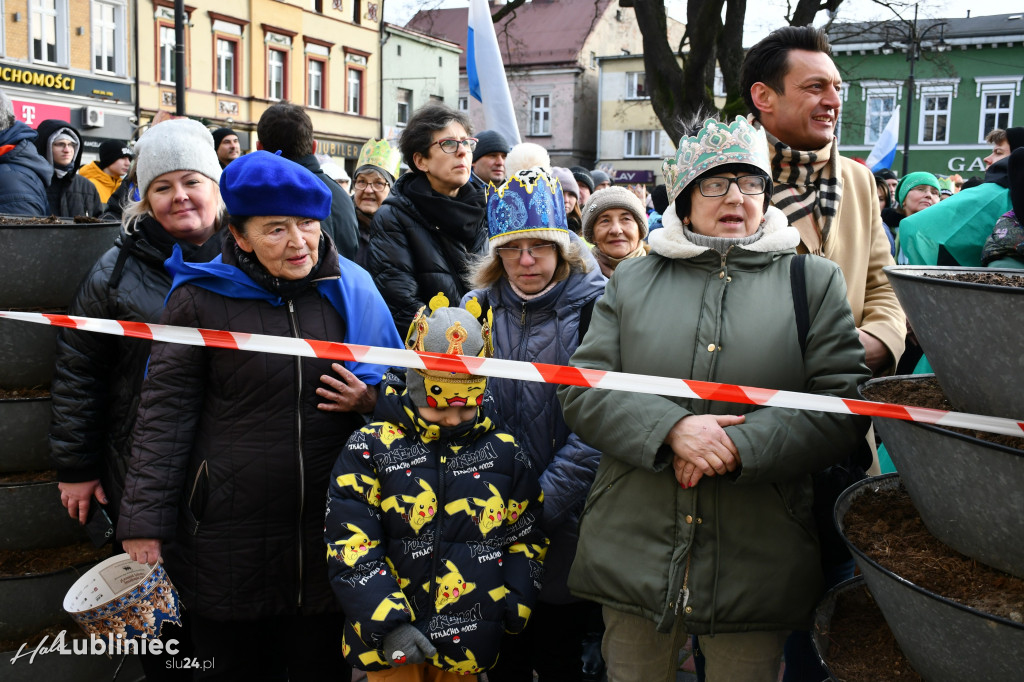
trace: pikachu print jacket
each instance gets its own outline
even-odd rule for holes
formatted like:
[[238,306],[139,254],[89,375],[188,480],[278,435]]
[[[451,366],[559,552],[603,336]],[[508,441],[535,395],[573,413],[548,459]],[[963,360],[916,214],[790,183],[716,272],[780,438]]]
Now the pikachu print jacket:
[[330,582],[347,618],[343,648],[347,661],[360,670],[382,670],[392,666],[383,653],[383,637],[402,624],[411,622],[433,642],[438,654],[427,661],[439,668],[462,674],[478,673],[495,665],[503,632],[519,633],[525,626],[540,588],[547,541],[539,527],[543,495],[531,461],[511,435],[499,431],[487,416],[447,429],[421,420],[399,378],[388,374],[378,402],[377,416],[388,416],[353,433],[339,457],[331,475],[325,532]]

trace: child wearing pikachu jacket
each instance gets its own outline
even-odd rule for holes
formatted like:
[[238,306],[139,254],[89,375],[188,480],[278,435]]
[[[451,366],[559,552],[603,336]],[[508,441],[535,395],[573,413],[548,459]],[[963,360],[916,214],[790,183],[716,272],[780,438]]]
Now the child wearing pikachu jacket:
[[[479,411],[487,378],[480,376],[409,369],[405,381],[396,371],[386,374],[373,423],[354,433],[338,458],[331,476],[325,532],[330,582],[347,618],[343,648],[346,658],[355,667],[367,671],[368,682],[455,681],[490,668],[496,661],[504,632],[518,633],[525,627],[539,590],[547,541],[539,527],[543,494],[530,460],[511,435],[501,431]],[[485,357],[491,356],[490,327],[479,322],[480,307],[470,300],[466,309],[447,307],[448,302],[441,294],[431,301],[432,315],[421,309],[413,321],[405,345],[416,351]]]

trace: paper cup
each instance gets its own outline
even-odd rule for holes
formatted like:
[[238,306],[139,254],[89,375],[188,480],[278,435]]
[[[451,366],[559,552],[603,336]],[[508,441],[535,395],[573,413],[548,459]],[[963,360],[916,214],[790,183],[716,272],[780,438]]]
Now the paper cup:
[[111,636],[118,639],[151,638],[159,637],[163,622],[180,624],[177,594],[161,563],[153,567],[130,560],[129,554],[120,554],[99,563],[78,579],[65,596],[63,607],[88,635]]

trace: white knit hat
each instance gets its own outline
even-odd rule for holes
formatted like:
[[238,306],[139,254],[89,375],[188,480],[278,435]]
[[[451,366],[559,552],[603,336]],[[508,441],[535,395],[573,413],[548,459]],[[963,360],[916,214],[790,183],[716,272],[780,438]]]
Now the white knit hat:
[[199,122],[191,119],[171,119],[150,127],[135,144],[136,170],[140,196],[144,197],[152,181],[165,173],[185,170],[198,172],[208,177],[216,183],[220,181],[221,169],[210,131]]

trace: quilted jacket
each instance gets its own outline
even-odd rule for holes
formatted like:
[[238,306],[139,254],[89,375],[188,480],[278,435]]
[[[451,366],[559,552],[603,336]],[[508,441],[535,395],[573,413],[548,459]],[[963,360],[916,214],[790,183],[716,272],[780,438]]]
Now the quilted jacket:
[[[503,428],[516,436],[540,473],[540,480],[545,496],[543,527],[551,541],[541,599],[552,604],[572,601],[566,585],[567,575],[575,553],[577,520],[598,466],[600,453],[577,437],[565,423],[553,384],[493,378],[488,381],[485,397],[485,408]],[[575,271],[542,296],[526,302],[514,293],[505,278],[487,290],[473,290],[463,299],[477,298],[485,310],[489,305],[494,314],[493,337],[495,357],[520,361],[567,365],[580,340],[580,311],[602,294],[606,280],[594,263],[588,273]]]
[[[167,571],[187,609],[216,620],[247,620],[283,614],[312,614],[339,610],[328,583],[323,538],[324,503],[330,470],[345,439],[363,424],[361,415],[317,410],[322,374],[332,374],[331,360],[154,342],[134,435],[134,443],[118,527],[118,538],[155,538],[165,540],[164,556]],[[397,335],[387,324],[388,312],[364,270],[338,257],[332,247],[324,254],[318,280],[287,302],[261,288],[234,266],[230,240],[224,248],[224,261],[192,266],[173,259],[168,264],[177,277],[160,322],[180,326],[399,347]],[[323,290],[339,286],[349,308],[338,305]],[[373,373],[353,366],[356,376]],[[366,324],[370,311],[377,316]],[[232,297],[217,292],[230,289]],[[378,381],[385,369],[376,369]]]
[[[131,438],[151,342],[142,339],[66,329],[62,329],[57,336],[56,364],[52,384],[52,422],[49,435],[51,455],[60,481],[79,482],[99,479],[110,501],[109,508],[114,514],[118,510],[131,448]],[[175,242],[153,218],[145,218],[133,233],[121,232],[114,245],[95,264],[81,284],[69,309],[71,315],[141,322],[158,322],[172,279],[163,266]],[[202,247],[185,246],[192,260],[209,260],[220,252],[220,236],[216,235]]]
[[490,419],[482,416],[449,429],[426,423],[418,415],[401,383],[390,381],[379,400],[377,414],[391,414],[386,420],[372,423],[352,435],[338,459],[331,476],[326,523],[328,567],[333,588],[347,615],[344,651],[350,663],[359,669],[376,670],[388,667],[382,649],[384,636],[403,624],[413,622],[432,642],[439,653],[429,661],[438,668],[465,674],[480,672],[494,665],[504,631],[520,632],[525,626],[539,589],[546,542],[539,528],[542,499],[533,464],[512,436],[498,430]]

